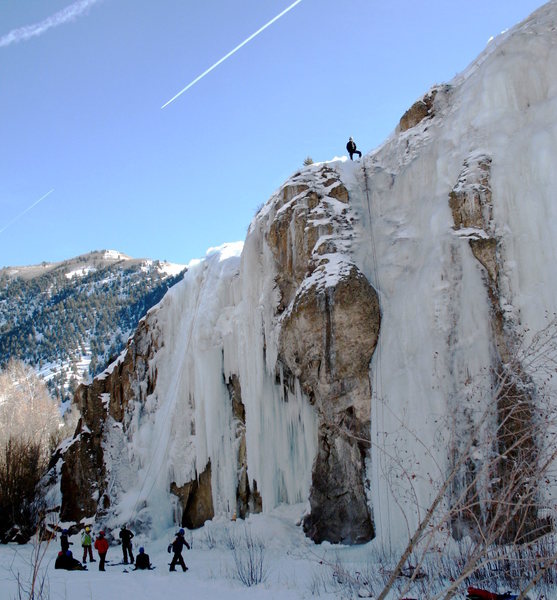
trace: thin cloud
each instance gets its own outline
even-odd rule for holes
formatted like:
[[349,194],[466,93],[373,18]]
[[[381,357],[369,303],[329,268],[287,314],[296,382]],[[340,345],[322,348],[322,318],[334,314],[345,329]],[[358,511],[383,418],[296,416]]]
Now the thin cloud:
[[5,47],[41,35],[50,29],[74,20],[83,14],[91,7],[102,0],[79,0],[42,21],[34,24],[14,29],[0,38],[0,47]]

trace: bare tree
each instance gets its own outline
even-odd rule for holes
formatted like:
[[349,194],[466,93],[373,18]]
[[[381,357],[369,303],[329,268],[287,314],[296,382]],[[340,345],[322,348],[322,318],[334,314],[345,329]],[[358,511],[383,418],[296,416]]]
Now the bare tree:
[[23,541],[32,534],[37,523],[40,510],[40,500],[36,493],[36,486],[45,470],[52,451],[59,440],[62,420],[56,403],[49,395],[45,384],[30,367],[19,361],[10,361],[5,370],[0,373],[0,541],[8,541],[12,539]]

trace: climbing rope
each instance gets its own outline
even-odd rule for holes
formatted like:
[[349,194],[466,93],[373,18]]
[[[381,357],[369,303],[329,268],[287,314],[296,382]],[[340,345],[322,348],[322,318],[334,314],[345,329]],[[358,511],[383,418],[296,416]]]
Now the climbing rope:
[[[384,412],[379,410],[379,402],[381,397],[382,383],[382,369],[381,342],[379,341],[376,347],[376,367],[373,372],[373,388],[375,392],[376,401],[373,408],[376,426],[376,440],[375,444],[377,448],[383,448],[383,452],[380,452],[378,458],[378,472],[385,472],[384,455],[384,434],[382,442],[380,439],[380,432],[385,432],[384,419]],[[370,241],[373,278],[377,290],[381,290],[376,247],[372,228],[373,220],[371,205],[372,205],[368,180],[368,176],[365,161],[362,161],[362,168],[364,176],[364,186],[367,203],[367,209],[369,221]],[[379,527],[383,531],[382,513],[381,506],[381,494],[377,493],[377,502],[379,517]],[[391,537],[390,530],[390,517],[387,522],[389,533],[389,541]]]

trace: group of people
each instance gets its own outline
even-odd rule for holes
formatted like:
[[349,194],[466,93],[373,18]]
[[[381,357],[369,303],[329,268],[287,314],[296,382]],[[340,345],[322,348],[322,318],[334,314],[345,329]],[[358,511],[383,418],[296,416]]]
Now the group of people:
[[[60,537],[61,549],[55,562],[55,569],[78,570],[86,570],[87,559],[89,556],[89,562],[96,562],[92,550],[93,546],[97,550],[99,557],[99,571],[105,571],[106,556],[109,548],[109,544],[104,531],[100,531],[94,543],[90,527],[86,526],[81,535],[81,545],[83,549],[83,555],[82,562],[74,558],[69,546],[74,544],[69,541],[68,530],[64,529]],[[122,545],[123,559],[122,564],[134,564],[134,559],[131,540],[135,536],[124,524],[119,532],[119,536]],[[153,568],[150,562],[149,555],[145,553],[144,547],[139,547],[139,553],[135,559],[135,570],[141,570]]]
[[[109,549],[109,544],[104,531],[100,531],[94,543],[90,528],[86,526],[81,535],[81,545],[83,549],[83,557],[82,562],[74,558],[69,548],[73,543],[69,541],[68,530],[64,529],[60,537],[61,549],[55,562],[55,569],[78,570],[86,570],[87,556],[90,562],[97,562],[93,557],[92,546],[97,550],[99,557],[99,571],[105,571],[106,556]],[[134,570],[145,570],[154,568],[151,564],[149,555],[145,551],[143,547],[139,547],[139,552],[134,559],[132,548],[132,539],[134,535],[124,524],[118,534],[121,541],[123,556],[123,565],[134,564]],[[186,540],[184,528],[177,532],[175,539],[168,547],[168,552],[174,554],[171,562],[169,571],[174,571],[177,564],[181,565],[184,572],[188,569],[181,554],[185,545],[190,550],[190,546]]]

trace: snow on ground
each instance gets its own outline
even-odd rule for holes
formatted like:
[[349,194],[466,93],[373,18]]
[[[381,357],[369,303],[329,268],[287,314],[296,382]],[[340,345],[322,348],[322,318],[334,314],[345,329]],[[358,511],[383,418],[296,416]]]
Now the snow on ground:
[[[133,540],[134,554],[143,545],[155,570],[133,572],[133,567],[122,565],[121,546],[114,544],[108,550],[106,572],[98,571],[98,555],[94,550],[95,563],[87,563],[88,571],[54,570],[54,562],[59,549],[58,539],[48,545],[38,571],[38,581],[45,580],[47,592],[42,598],[50,600],[109,600],[117,598],[131,598],[135,600],[152,600],[160,598],[189,598],[197,600],[288,600],[320,598],[324,600],[364,598],[378,596],[398,557],[379,554],[375,542],[359,546],[332,545],[328,543],[317,545],[306,538],[298,524],[305,504],[282,506],[267,514],[253,515],[246,520],[217,519],[194,531],[186,531],[186,539],[191,546],[190,550],[184,549],[183,556],[188,569],[185,574],[179,566],[175,572],[168,572],[171,557],[166,548],[175,536],[176,528],[169,529],[155,541],[138,534]],[[425,575],[407,589],[408,577],[400,577],[386,600],[398,600],[402,597],[423,599],[432,597],[450,585],[449,578],[459,575],[457,561],[436,555],[431,562],[425,564]],[[18,599],[18,580],[27,587],[32,568],[35,547],[32,543],[25,545],[0,545],[0,600]],[[247,587],[238,577],[237,559],[243,566],[247,566],[246,538],[263,546],[263,582]],[[466,582],[460,585],[455,596],[456,600],[464,600],[467,585],[471,584],[499,593],[519,591],[508,581],[497,580],[495,574],[487,580]],[[548,584],[531,591],[530,598],[557,600],[557,590]],[[80,535],[72,535],[70,540],[74,557],[81,559]],[[256,550],[252,555],[254,566],[259,564]],[[119,529],[108,532],[117,538]]]
[[103,256],[104,260],[130,260],[130,257],[118,251],[114,250],[105,250]]
[[159,266],[159,270],[163,273],[169,276],[175,276],[182,272],[187,266],[183,264],[172,263],[166,262],[161,262]]
[[[334,564],[339,554],[352,561],[359,557],[364,565],[370,548],[334,547],[328,544],[317,546],[307,539],[296,523],[303,511],[304,505],[281,507],[269,515],[256,515],[245,521],[232,522],[225,520],[209,523],[200,530],[186,532],[186,538],[192,546],[191,550],[185,550],[183,555],[189,570],[184,574],[179,566],[174,573],[168,571],[171,555],[167,553],[167,546],[172,540],[176,530],[171,528],[166,535],[153,542],[138,536],[133,540],[135,552],[143,544],[156,570],[124,573],[126,566],[108,564],[104,573],[98,571],[98,562],[88,565],[88,572],[71,572],[53,569],[59,546],[58,540],[50,543],[41,567],[41,574],[46,573],[51,600],[64,600],[78,598],[101,600],[109,598],[132,598],[136,600],[177,597],[193,598],[197,600],[228,599],[226,600],[311,598],[314,591],[331,579],[331,570],[327,563]],[[267,576],[265,582],[247,588],[237,578],[233,552],[227,547],[233,539],[240,546],[247,532],[254,540],[264,540]],[[30,572],[30,560],[34,546],[10,544],[6,546],[0,545],[0,600],[12,600],[17,594],[17,573],[25,580]],[[121,546],[110,546],[107,559],[111,563],[122,561]],[[81,558],[79,535],[70,536],[74,557]],[[339,598],[338,588],[321,594],[321,598]]]
[[91,266],[88,266],[81,268],[70,271],[65,274],[66,279],[72,279],[75,277],[83,277],[97,270],[95,267]]

